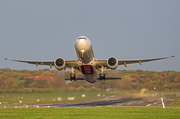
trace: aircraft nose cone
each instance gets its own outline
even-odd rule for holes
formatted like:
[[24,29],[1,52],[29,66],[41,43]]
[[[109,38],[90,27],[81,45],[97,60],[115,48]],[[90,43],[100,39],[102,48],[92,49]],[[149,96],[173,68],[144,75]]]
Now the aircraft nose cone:
[[75,45],[76,45],[77,48],[81,49],[85,49],[86,48],[88,43],[83,39],[81,39],[77,41]]

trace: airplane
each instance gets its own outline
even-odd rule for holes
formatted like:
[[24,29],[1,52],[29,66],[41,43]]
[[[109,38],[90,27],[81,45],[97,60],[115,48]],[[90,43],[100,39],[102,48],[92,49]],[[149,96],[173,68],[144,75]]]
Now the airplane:
[[[64,79],[67,80],[75,81],[78,80],[85,80],[90,83],[94,83],[98,80],[105,80],[122,79],[120,78],[106,77],[104,71],[104,70],[108,69],[115,70],[118,66],[122,66],[123,64],[126,68],[128,64],[129,65],[134,64],[139,64],[141,65],[142,63],[151,61],[164,59],[173,57],[175,56],[156,58],[148,59],[130,60],[118,60],[114,57],[109,57],[108,59],[104,60],[99,60],[95,59],[92,46],[90,41],[87,37],[83,36],[81,36],[77,38],[75,42],[75,48],[77,56],[78,59],[74,60],[65,61],[64,59],[59,57],[60,58],[55,59],[55,61],[33,61],[17,60],[5,58],[5,60],[9,60],[14,61],[27,63],[31,64],[35,64],[36,66],[41,65],[45,65],[50,66],[51,69],[53,65],[58,71],[69,69],[71,70],[70,77],[69,79]],[[80,71],[83,75],[83,78],[76,78],[76,71]]]

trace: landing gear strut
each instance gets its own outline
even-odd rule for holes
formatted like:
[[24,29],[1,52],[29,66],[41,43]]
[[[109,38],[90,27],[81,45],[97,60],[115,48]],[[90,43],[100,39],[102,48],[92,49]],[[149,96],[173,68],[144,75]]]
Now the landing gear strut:
[[99,75],[100,81],[102,80],[106,81],[105,80],[104,67],[102,65],[100,71]]
[[73,80],[76,81],[76,79],[75,70],[73,66],[71,69],[72,73],[70,75],[70,80],[73,81]]

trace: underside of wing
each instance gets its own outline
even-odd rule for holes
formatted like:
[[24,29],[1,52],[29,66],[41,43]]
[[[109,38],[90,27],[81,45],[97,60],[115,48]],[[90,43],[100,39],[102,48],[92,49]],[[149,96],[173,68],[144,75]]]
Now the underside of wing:
[[[159,58],[145,59],[130,60],[118,60],[118,66],[122,66],[122,65],[126,66],[132,64],[141,64],[141,63],[153,61],[158,60],[169,58],[173,57],[175,56],[172,56],[168,57],[163,57]],[[103,66],[107,68],[108,70],[107,61],[108,60],[97,60],[96,65],[97,63],[97,67],[99,67]]]
[[73,68],[71,67],[78,68],[78,64],[77,64],[76,60],[69,60],[67,61],[66,62],[66,67],[69,68]]
[[140,64],[141,66],[141,63],[153,61],[158,60],[169,58],[173,57],[175,56],[171,56],[169,57],[164,57],[158,58],[146,59],[132,60],[118,60],[118,66],[120,66],[124,65],[124,66],[132,64]]
[[21,60],[17,60],[5,58],[5,60],[8,60],[13,61],[26,63],[31,64],[35,64],[36,66],[39,65],[45,65],[49,66],[51,66],[49,65],[54,66],[54,61],[31,61]]
[[[51,66],[49,67],[55,66],[54,63],[54,61],[33,61],[21,60],[17,60],[5,58],[5,60],[8,60],[13,61],[26,63],[31,64],[35,64],[36,66],[40,65]],[[77,66],[77,64],[75,60],[70,60],[72,61],[65,61],[65,65],[66,64],[65,66],[68,68],[71,68],[72,66],[75,67]]]
[[96,65],[96,66],[100,68],[102,66],[107,68],[107,60],[97,60]]

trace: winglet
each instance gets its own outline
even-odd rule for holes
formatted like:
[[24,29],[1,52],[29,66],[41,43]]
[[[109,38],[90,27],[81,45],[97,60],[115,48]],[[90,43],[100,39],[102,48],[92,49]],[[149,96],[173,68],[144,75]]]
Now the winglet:
[[171,57],[175,57],[173,54]]
[[8,58],[3,59],[6,60],[8,60]]

